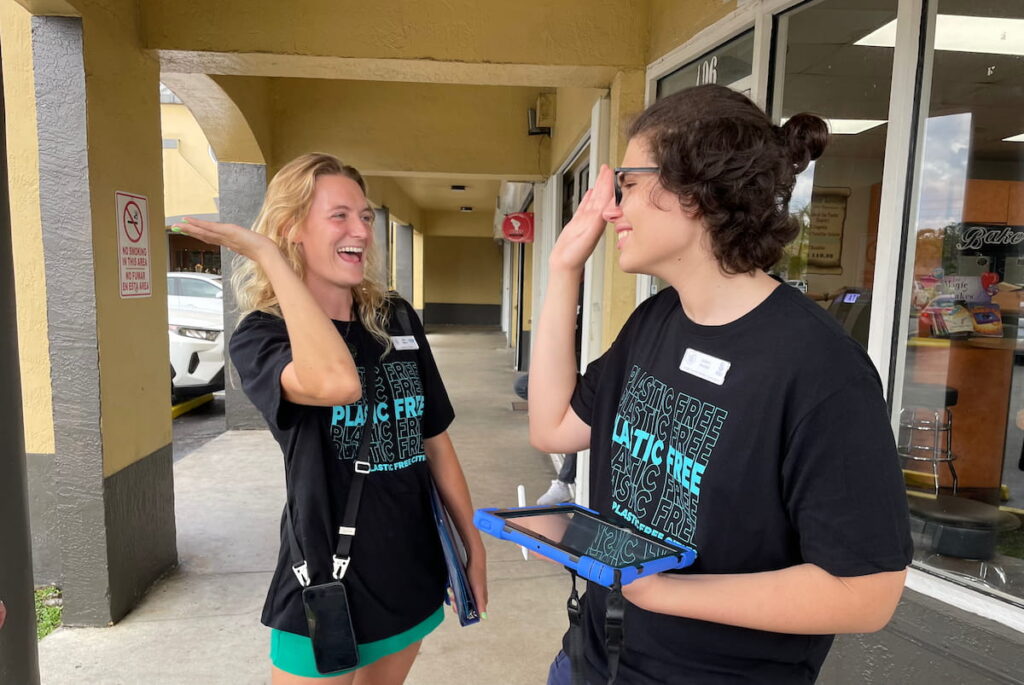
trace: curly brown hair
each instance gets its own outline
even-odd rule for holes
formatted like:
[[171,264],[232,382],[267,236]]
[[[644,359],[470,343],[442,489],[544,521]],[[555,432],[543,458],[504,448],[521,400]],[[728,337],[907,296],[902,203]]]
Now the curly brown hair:
[[648,144],[658,164],[661,185],[679,198],[684,208],[703,220],[711,241],[713,252],[725,273],[736,274],[769,269],[781,259],[784,246],[797,236],[798,227],[788,208],[796,176],[823,153],[829,137],[826,122],[813,114],[801,113],[790,118],[783,127],[773,125],[765,113],[745,96],[719,84],[689,88],[654,103],[634,119],[627,132],[630,139],[639,137]]

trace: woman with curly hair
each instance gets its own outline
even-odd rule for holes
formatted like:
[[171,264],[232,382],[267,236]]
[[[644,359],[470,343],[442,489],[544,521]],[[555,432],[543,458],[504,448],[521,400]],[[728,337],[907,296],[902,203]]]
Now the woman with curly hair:
[[[421,640],[442,622],[447,573],[431,507],[431,477],[467,547],[469,580],[480,612],[486,609],[485,549],[472,523],[472,507],[467,485],[446,429],[455,416],[423,331],[409,303],[386,292],[375,277],[378,258],[373,239],[373,213],[360,172],[327,154],[306,154],[285,165],[272,179],[253,229],[189,218],[175,228],[207,242],[224,246],[238,253],[233,281],[244,317],[232,335],[229,352],[246,394],[263,415],[284,454],[287,491],[286,515],[282,517],[280,553],[261,619],[271,630],[272,682],[276,685],[306,682],[311,677],[338,684],[389,685],[403,682],[413,663]],[[317,669],[301,596],[305,586],[327,583],[340,576],[346,588],[359,659],[358,669],[324,675]],[[346,524],[346,505],[359,472],[358,526]],[[340,535],[350,538],[350,555],[340,560],[336,555]],[[370,428],[368,452],[359,453],[365,427]]]
[[[767,273],[797,231],[787,209],[796,176],[823,152],[829,135],[823,119],[797,114],[779,128],[746,97],[721,86],[700,86],[658,101],[632,122],[622,168],[603,170],[550,254],[550,273],[531,364],[530,438],[539,449],[552,452],[591,451],[591,508],[649,535],[694,546],[699,556],[690,569],[647,577],[625,586],[624,641],[618,666],[618,683],[813,683],[836,633],[876,631],[886,625],[899,599],[912,553],[906,499],[880,380],[866,353],[820,307]],[[573,349],[576,291],[585,264],[608,222],[615,225],[621,269],[659,277],[671,285],[637,307],[608,351],[577,378]],[[583,669],[588,683],[606,682],[609,672],[604,626],[607,590],[591,583],[582,601]],[[550,671],[549,683],[569,683],[568,636]]]

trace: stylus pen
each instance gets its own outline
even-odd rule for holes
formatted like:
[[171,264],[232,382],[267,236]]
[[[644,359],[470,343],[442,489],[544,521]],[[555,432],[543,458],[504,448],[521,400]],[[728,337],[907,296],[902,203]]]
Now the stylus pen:
[[[526,507],[526,493],[524,485],[521,484],[517,486],[517,491],[518,507]],[[525,547],[521,547],[521,550],[524,560],[528,560],[529,558],[528,552]]]

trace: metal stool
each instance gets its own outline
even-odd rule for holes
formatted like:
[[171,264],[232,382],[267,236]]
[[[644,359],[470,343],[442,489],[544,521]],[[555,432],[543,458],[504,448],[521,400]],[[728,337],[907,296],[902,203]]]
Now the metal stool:
[[[900,428],[897,449],[899,456],[904,459],[931,464],[934,481],[935,494],[939,495],[939,464],[946,463],[951,475],[953,495],[958,492],[958,479],[953,463],[956,457],[952,450],[952,415],[949,408],[957,404],[958,390],[947,386],[909,383],[904,386],[904,406],[900,413]],[[940,409],[937,405],[939,401],[943,402]]]

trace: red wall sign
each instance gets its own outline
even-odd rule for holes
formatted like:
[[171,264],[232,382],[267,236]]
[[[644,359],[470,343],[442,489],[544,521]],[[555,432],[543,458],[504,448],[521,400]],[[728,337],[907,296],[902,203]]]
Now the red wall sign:
[[534,236],[534,214],[531,212],[519,212],[506,215],[502,225],[502,232],[506,239],[512,242],[525,243],[532,243]]

